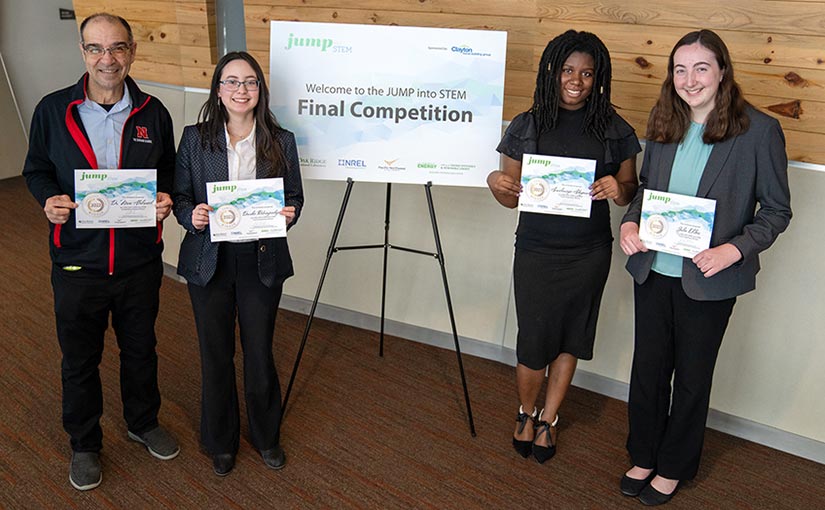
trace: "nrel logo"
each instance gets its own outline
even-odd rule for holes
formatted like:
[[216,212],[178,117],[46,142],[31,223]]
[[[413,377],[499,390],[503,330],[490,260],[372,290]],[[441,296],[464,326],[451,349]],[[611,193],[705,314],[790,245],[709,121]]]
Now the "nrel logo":
[[348,168],[366,168],[367,166],[364,160],[356,159],[338,159],[338,166]]
[[304,37],[296,37],[291,32],[288,37],[287,45],[284,49],[289,50],[295,47],[305,47],[309,48],[311,47],[320,48],[320,52],[324,52],[334,44],[332,39]]
[[469,54],[473,52],[472,48],[471,48],[466,45],[461,45],[463,46],[452,46],[451,50],[458,53]]

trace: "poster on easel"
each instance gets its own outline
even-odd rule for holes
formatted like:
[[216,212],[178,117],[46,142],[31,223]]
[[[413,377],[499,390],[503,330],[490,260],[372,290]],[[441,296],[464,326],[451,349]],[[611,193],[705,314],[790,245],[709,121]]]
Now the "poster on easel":
[[507,32],[453,29],[271,21],[270,56],[270,107],[282,125],[296,134],[303,178],[405,183],[485,187],[488,173],[499,166],[499,155],[495,150],[501,135]]

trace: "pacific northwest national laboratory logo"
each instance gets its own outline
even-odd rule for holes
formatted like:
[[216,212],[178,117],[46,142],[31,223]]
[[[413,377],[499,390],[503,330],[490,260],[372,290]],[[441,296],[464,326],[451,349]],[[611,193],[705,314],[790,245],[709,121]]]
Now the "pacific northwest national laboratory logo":
[[393,159],[386,159],[382,160],[382,163],[378,165],[379,170],[392,171],[401,171],[406,170],[406,167],[398,164],[400,160],[401,159],[397,158]]

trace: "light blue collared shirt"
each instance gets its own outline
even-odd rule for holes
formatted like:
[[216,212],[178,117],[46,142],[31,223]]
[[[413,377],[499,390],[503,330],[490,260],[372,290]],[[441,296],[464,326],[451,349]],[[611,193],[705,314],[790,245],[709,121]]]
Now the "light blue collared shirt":
[[124,83],[124,95],[108,112],[101,106],[87,97],[85,101],[78,106],[78,112],[92,146],[100,169],[115,169],[119,167],[120,152],[123,127],[131,112],[132,102],[128,88]]
[[[703,139],[704,125],[692,122],[683,142],[679,144],[674,160],[667,192],[690,196],[696,196],[701,178],[714,145],[704,143]],[[651,270],[663,275],[680,278],[682,275],[683,257],[661,252],[656,252]]]

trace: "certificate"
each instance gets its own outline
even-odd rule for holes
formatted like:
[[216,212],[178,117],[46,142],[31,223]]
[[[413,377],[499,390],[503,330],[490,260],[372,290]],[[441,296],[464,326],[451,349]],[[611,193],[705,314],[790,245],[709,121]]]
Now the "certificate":
[[157,180],[156,169],[75,169],[75,202],[79,205],[75,211],[77,229],[154,227],[157,223],[156,212]]
[[580,217],[590,217],[592,201],[590,186],[594,183],[596,160],[524,154],[522,163],[521,178],[522,192],[519,197],[518,211]]
[[247,241],[265,238],[286,237],[286,218],[279,213],[285,204],[282,178],[269,178],[207,183],[207,202],[213,209],[209,214],[211,242],[228,241]]
[[702,251],[709,248],[715,213],[715,200],[644,189],[639,235],[641,240],[648,249],[690,258]]

